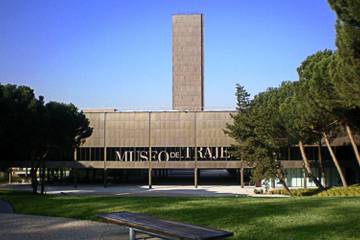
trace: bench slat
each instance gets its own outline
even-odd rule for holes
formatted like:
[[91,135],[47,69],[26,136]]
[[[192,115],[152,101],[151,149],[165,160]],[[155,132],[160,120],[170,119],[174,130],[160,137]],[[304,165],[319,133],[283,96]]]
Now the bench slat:
[[161,219],[160,219],[142,214],[128,212],[124,211],[125,212],[118,212],[107,214],[97,215],[100,217],[110,222],[123,225],[141,230],[150,232],[172,238],[185,239],[221,239],[234,235],[230,232],[228,232],[189,224]]

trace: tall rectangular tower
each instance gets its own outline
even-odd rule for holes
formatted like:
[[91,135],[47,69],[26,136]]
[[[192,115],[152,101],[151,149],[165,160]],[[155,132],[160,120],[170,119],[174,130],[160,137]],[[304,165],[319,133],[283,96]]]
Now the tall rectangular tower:
[[172,105],[174,110],[179,110],[202,111],[204,106],[203,87],[203,80],[204,76],[203,67],[203,18],[202,14],[181,14],[172,16],[172,76],[173,84],[172,88],[173,94],[173,101]]

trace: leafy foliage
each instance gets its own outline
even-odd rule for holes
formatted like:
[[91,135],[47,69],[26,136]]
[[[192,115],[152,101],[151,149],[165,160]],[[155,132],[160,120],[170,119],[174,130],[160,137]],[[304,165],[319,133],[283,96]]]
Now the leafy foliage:
[[35,154],[35,149],[38,149],[39,143],[41,141],[40,136],[40,132],[42,132],[41,125],[41,114],[43,110],[43,102],[42,98],[36,99],[33,90],[30,88],[25,86],[5,85],[0,85],[0,110],[1,114],[0,123],[0,147],[2,154],[2,160],[20,160],[25,158],[29,159],[32,153]]
[[280,92],[279,89],[269,89],[265,92],[258,95],[251,101],[249,101],[249,95],[242,86],[237,85],[236,91],[237,103],[237,113],[232,116],[233,120],[233,124],[228,124],[225,133],[237,140],[236,150],[235,154],[241,159],[254,166],[252,176],[254,180],[271,179],[279,179],[280,182],[286,185],[284,178],[284,171],[279,161],[277,161],[277,156],[283,143],[285,135],[282,123],[282,119],[279,116],[279,105],[281,101],[281,96],[286,92]]
[[333,110],[337,102],[337,98],[333,85],[329,79],[329,68],[333,55],[332,51],[326,50],[324,51],[320,51],[306,58],[305,60],[298,69],[299,81],[293,84],[292,93],[281,105],[280,108],[281,115],[284,120],[287,131],[291,139],[291,143],[297,143],[300,139],[306,143],[313,143],[322,138],[322,132],[328,132],[330,125],[337,120]]
[[89,122],[85,115],[81,112],[72,104],[67,104],[54,102],[44,103],[43,97],[36,98],[32,89],[28,87],[12,85],[0,85],[0,110],[1,114],[0,123],[0,137],[2,140],[0,145],[2,152],[6,156],[3,160],[28,160],[39,159],[45,153],[55,149],[60,149],[63,151],[67,149],[72,149],[79,146],[83,140],[91,135],[92,130],[89,126]]
[[328,2],[337,15],[336,32],[336,39],[337,53],[331,70],[332,76],[332,80],[343,104],[348,107],[353,107],[355,106],[360,107],[360,1],[356,0],[329,0]]
[[[2,117],[0,119],[0,147],[3,161],[30,161],[32,166],[32,178],[36,183],[36,171],[43,164],[45,160],[51,160],[62,159],[65,154],[68,160],[73,159],[72,151],[82,143],[85,139],[91,135],[93,129],[89,127],[89,122],[85,115],[72,104],[67,104],[54,102],[44,103],[43,97],[36,98],[32,89],[26,86],[4,85],[0,85],[0,112]],[[37,183],[34,186],[34,192],[36,192]]]

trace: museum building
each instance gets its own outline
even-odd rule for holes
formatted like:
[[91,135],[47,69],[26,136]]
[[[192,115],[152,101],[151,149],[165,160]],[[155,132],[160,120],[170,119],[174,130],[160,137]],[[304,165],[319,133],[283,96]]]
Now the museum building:
[[[231,114],[236,114],[235,110],[211,111],[204,109],[204,45],[203,28],[204,22],[202,14],[181,14],[172,16],[172,110],[162,111],[119,111],[115,109],[88,109],[83,111],[88,119],[94,131],[81,147],[75,150],[72,159],[58,159],[45,162],[48,173],[47,180],[55,168],[62,173],[73,175],[75,184],[81,176],[90,179],[89,175],[93,175],[93,180],[98,174],[106,187],[108,183],[121,182],[129,178],[139,176],[151,187],[154,181],[161,175],[166,183],[168,171],[184,170],[191,173],[192,184],[197,187],[203,170],[223,169],[236,179],[236,184],[245,185],[262,185],[250,181],[251,167],[246,162],[236,158],[232,153],[231,146],[236,142],[223,132],[227,124],[232,122]],[[286,171],[287,184],[291,187],[310,187],[315,186],[305,174],[304,167],[298,146],[283,148],[280,160]],[[339,185],[340,180],[327,149],[316,146],[306,146],[306,153],[311,162],[314,176],[320,176],[321,181],[328,186]],[[351,148],[346,144],[339,143],[333,147],[339,159],[345,175],[349,184],[360,182],[360,171]],[[26,167],[26,163],[17,163],[15,167]],[[281,186],[276,182],[272,181],[273,187]],[[325,170],[325,175],[321,176],[321,168]]]
[[[247,164],[231,155],[231,145],[236,142],[224,133],[226,124],[232,121],[231,115],[236,111],[204,111],[204,59],[203,14],[183,14],[172,16],[172,103],[173,109],[169,111],[118,111],[114,109],[89,109],[84,111],[93,128],[93,133],[76,153],[76,160],[86,167],[103,169],[105,172],[111,169],[140,169],[148,171],[148,183],[151,187],[153,175],[159,170],[178,169],[190,169],[194,171],[194,186],[198,185],[198,176],[202,169],[226,169],[233,173],[238,173],[240,184],[244,186],[244,172],[249,173]],[[285,149],[282,161],[287,173],[287,183],[292,187],[315,186],[306,176],[298,149],[294,148]],[[321,149],[326,163],[325,168],[327,179],[320,179],[328,185],[337,185],[339,181],[337,173],[328,160],[330,159],[325,149]],[[314,174],[319,175],[318,158],[319,149],[314,146],[307,146],[307,153],[313,162]]]
[[92,160],[88,163],[93,167],[101,166],[110,169],[148,169],[150,182],[152,170],[161,169],[194,169],[196,174],[196,170],[201,168],[212,169],[241,169],[241,163],[231,156],[229,147],[235,142],[222,131],[231,120],[231,111],[204,111],[204,104],[203,27],[203,16],[199,14],[189,14],[187,15],[172,15],[172,60],[173,64],[172,75],[173,109],[169,111],[117,111],[113,109],[89,109],[84,111],[93,128],[93,135],[88,138],[83,146],[77,150],[76,157],[77,161]]

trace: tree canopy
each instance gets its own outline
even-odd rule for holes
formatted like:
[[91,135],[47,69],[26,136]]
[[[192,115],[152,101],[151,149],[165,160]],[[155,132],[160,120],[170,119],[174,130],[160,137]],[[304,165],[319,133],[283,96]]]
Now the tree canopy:
[[280,149],[286,141],[286,135],[279,112],[279,107],[282,98],[288,94],[286,91],[288,85],[292,83],[284,83],[280,92],[279,88],[271,88],[264,92],[256,96],[253,100],[249,101],[249,95],[242,86],[238,85],[236,89],[237,105],[237,113],[231,116],[234,119],[233,124],[228,124],[225,132],[234,138],[238,142],[235,153],[240,159],[249,163],[253,167],[253,180],[261,180],[278,179],[283,186],[290,192],[286,184],[284,170],[281,164],[278,160]]
[[352,107],[355,106],[360,107],[360,1],[356,0],[329,0],[328,2],[337,15],[336,30],[336,43],[337,49],[333,64],[331,71],[332,75],[332,80],[339,95],[341,101],[348,107]]
[[36,98],[33,90],[26,86],[18,86],[9,84],[5,85],[0,85],[0,140],[1,138],[0,147],[2,154],[2,161],[30,161],[32,166],[32,171],[35,175],[33,180],[36,181],[36,170],[41,167],[45,160],[73,160],[73,150],[78,147],[91,135],[92,129],[86,116],[72,104],[68,104],[53,102],[45,103],[42,96]]
[[[327,50],[319,51],[307,57],[298,68],[299,80],[292,82],[283,82],[278,88],[270,88],[249,100],[249,95],[243,86],[236,85],[237,113],[232,115],[234,122],[228,125],[225,132],[237,141],[236,154],[243,160],[254,164],[254,177],[258,179],[271,178],[277,178],[287,188],[283,181],[284,174],[280,163],[276,160],[280,153],[281,147],[299,144],[306,171],[318,187],[322,188],[321,182],[313,175],[310,162],[306,155],[304,144],[320,144],[325,143],[345,187],[346,183],[339,163],[330,143],[330,139],[342,135],[346,132],[349,138],[357,160],[360,165],[360,156],[357,145],[353,136],[353,131],[358,132],[360,128],[360,0],[329,0],[330,7],[337,13],[336,32],[336,51]],[[321,150],[319,158],[321,160]]]

